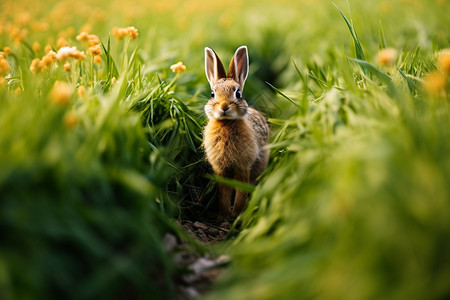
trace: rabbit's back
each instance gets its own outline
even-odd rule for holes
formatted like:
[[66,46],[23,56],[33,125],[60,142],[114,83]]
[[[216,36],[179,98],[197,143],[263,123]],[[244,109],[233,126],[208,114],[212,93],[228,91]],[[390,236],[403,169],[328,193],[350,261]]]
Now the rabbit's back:
[[269,136],[269,128],[265,118],[260,112],[253,108],[249,108],[247,118],[253,129],[254,134],[254,138],[257,144],[257,154],[251,168],[250,181],[255,184],[257,178],[263,171],[266,167],[268,162],[269,154],[269,150],[264,148],[268,144]]

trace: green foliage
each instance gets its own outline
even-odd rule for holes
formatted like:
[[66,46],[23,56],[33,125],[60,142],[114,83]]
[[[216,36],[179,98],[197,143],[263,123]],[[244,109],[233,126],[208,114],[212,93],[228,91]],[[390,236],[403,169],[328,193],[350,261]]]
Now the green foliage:
[[[246,210],[234,225],[231,239],[216,250],[232,256],[231,268],[206,299],[449,299],[449,279],[450,143],[449,76],[437,60],[437,51],[450,47],[447,1],[336,1],[335,5],[328,1],[209,1],[137,1],[125,4],[121,1],[48,1],[32,3],[20,0],[0,2],[0,49],[11,70],[0,70],[0,299],[97,298],[129,298],[172,299],[177,297],[173,280],[181,271],[174,266],[174,258],[165,249],[161,238],[168,232],[179,232],[170,219],[176,217],[202,219],[214,201],[214,184],[216,180],[253,193]],[[203,47],[213,47],[225,61],[242,43],[249,47],[251,64],[244,97],[267,115],[272,128],[270,164],[256,187],[212,176],[201,147],[203,127],[206,121],[202,110],[210,91],[204,75]],[[56,50],[58,37],[64,37],[70,45],[87,52],[86,44],[75,37],[86,29],[101,40],[101,63],[88,54],[83,62],[70,58],[70,71],[63,70],[61,60],[38,73],[29,71],[34,58],[42,59],[46,43]],[[139,29],[139,38],[118,40],[111,31],[115,26],[134,26]],[[171,73],[169,66],[181,60],[188,67],[185,73]],[[394,48],[397,55],[379,60],[380,49]]]
[[[442,299],[450,297],[449,274],[450,198],[450,162],[448,154],[450,150],[450,109],[447,96],[435,98],[420,91],[417,81],[400,69],[387,69],[389,73],[364,60],[345,57],[338,52],[334,70],[323,76],[312,75],[328,73],[325,67],[308,69],[305,77],[294,62],[301,86],[297,97],[288,97],[285,92],[275,91],[295,105],[291,109],[296,112],[287,120],[273,119],[272,124],[277,127],[272,144],[272,163],[261,183],[255,190],[248,206],[236,226],[241,232],[228,248],[234,258],[234,265],[225,279],[208,298],[243,299]],[[417,57],[414,61],[416,74],[424,74],[430,71],[429,58]],[[307,112],[297,105],[308,97]],[[305,80],[306,75],[314,80],[314,85]],[[353,36],[354,28],[346,21]],[[405,53],[405,58],[415,54]]]

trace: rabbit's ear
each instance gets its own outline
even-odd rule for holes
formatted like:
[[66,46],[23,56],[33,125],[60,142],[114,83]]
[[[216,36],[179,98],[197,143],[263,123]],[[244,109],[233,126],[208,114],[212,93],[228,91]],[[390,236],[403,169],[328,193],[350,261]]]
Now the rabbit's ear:
[[248,51],[246,46],[240,46],[236,51],[230,63],[228,74],[228,77],[233,79],[240,84],[242,92],[244,84],[247,77],[248,73],[249,66]]
[[209,82],[211,87],[220,79],[222,78],[226,78],[226,75],[225,70],[221,61],[217,55],[211,48],[207,47],[205,49],[205,68],[206,76]]

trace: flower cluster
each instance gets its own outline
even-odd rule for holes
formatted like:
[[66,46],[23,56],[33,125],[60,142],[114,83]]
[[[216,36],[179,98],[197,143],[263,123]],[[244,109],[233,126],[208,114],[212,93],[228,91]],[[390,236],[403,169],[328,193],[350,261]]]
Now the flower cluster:
[[48,68],[54,63],[56,63],[57,59],[57,55],[54,51],[50,50],[41,60],[38,58],[33,59],[33,60],[30,67],[30,71],[35,74],[35,73],[39,73]]
[[61,48],[60,48],[56,54],[57,59],[60,61],[65,61],[69,58],[73,58],[77,60],[84,60],[86,57],[85,53],[82,51],[77,50],[77,48],[75,47],[70,47],[66,46]]
[[181,62],[179,62],[175,64],[170,66],[170,68],[172,71],[173,72],[178,72],[176,73],[184,72],[186,70],[186,66]]
[[82,32],[75,38],[79,41],[84,41],[88,43],[88,47],[89,47],[87,51],[88,54],[94,57],[94,62],[97,63],[101,63],[101,53],[102,53],[100,45],[100,41],[97,35],[86,33],[88,32]]
[[135,27],[131,26],[131,27],[122,28],[116,27],[112,29],[112,31],[113,35],[117,37],[119,39],[121,39],[128,35],[130,38],[134,40],[135,39],[138,37],[138,31]]
[[[53,50],[49,50],[42,59],[37,58],[33,59],[30,67],[30,71],[35,74],[43,71],[50,67],[52,64],[57,62],[57,60],[64,62],[70,58],[73,58],[77,60],[84,60],[86,56],[83,51],[79,51],[76,47],[72,47],[64,46],[57,51],[59,52],[54,52]],[[63,66],[64,70],[70,70],[70,65],[67,61]],[[47,46],[46,49],[47,51]]]

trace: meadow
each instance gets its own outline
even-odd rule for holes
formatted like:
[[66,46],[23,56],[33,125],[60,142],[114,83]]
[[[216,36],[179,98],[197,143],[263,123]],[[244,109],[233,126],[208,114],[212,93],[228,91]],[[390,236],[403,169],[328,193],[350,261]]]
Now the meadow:
[[[186,239],[194,252],[229,256],[231,260],[224,273],[201,299],[450,299],[450,35],[449,0],[295,1],[291,0],[209,1],[107,1],[5,0],[0,3],[0,299],[181,299],[176,289],[177,278],[188,271],[176,265],[176,253],[168,251],[163,241],[167,233]],[[202,129],[207,120],[202,108],[211,94],[204,72],[204,46],[212,47],[226,62],[241,44],[249,48],[250,72],[243,97],[267,116],[271,129],[269,166],[252,190],[250,200],[225,241],[207,247],[186,236],[173,220],[187,219],[208,222],[208,210],[216,200],[215,184],[202,150]]]

